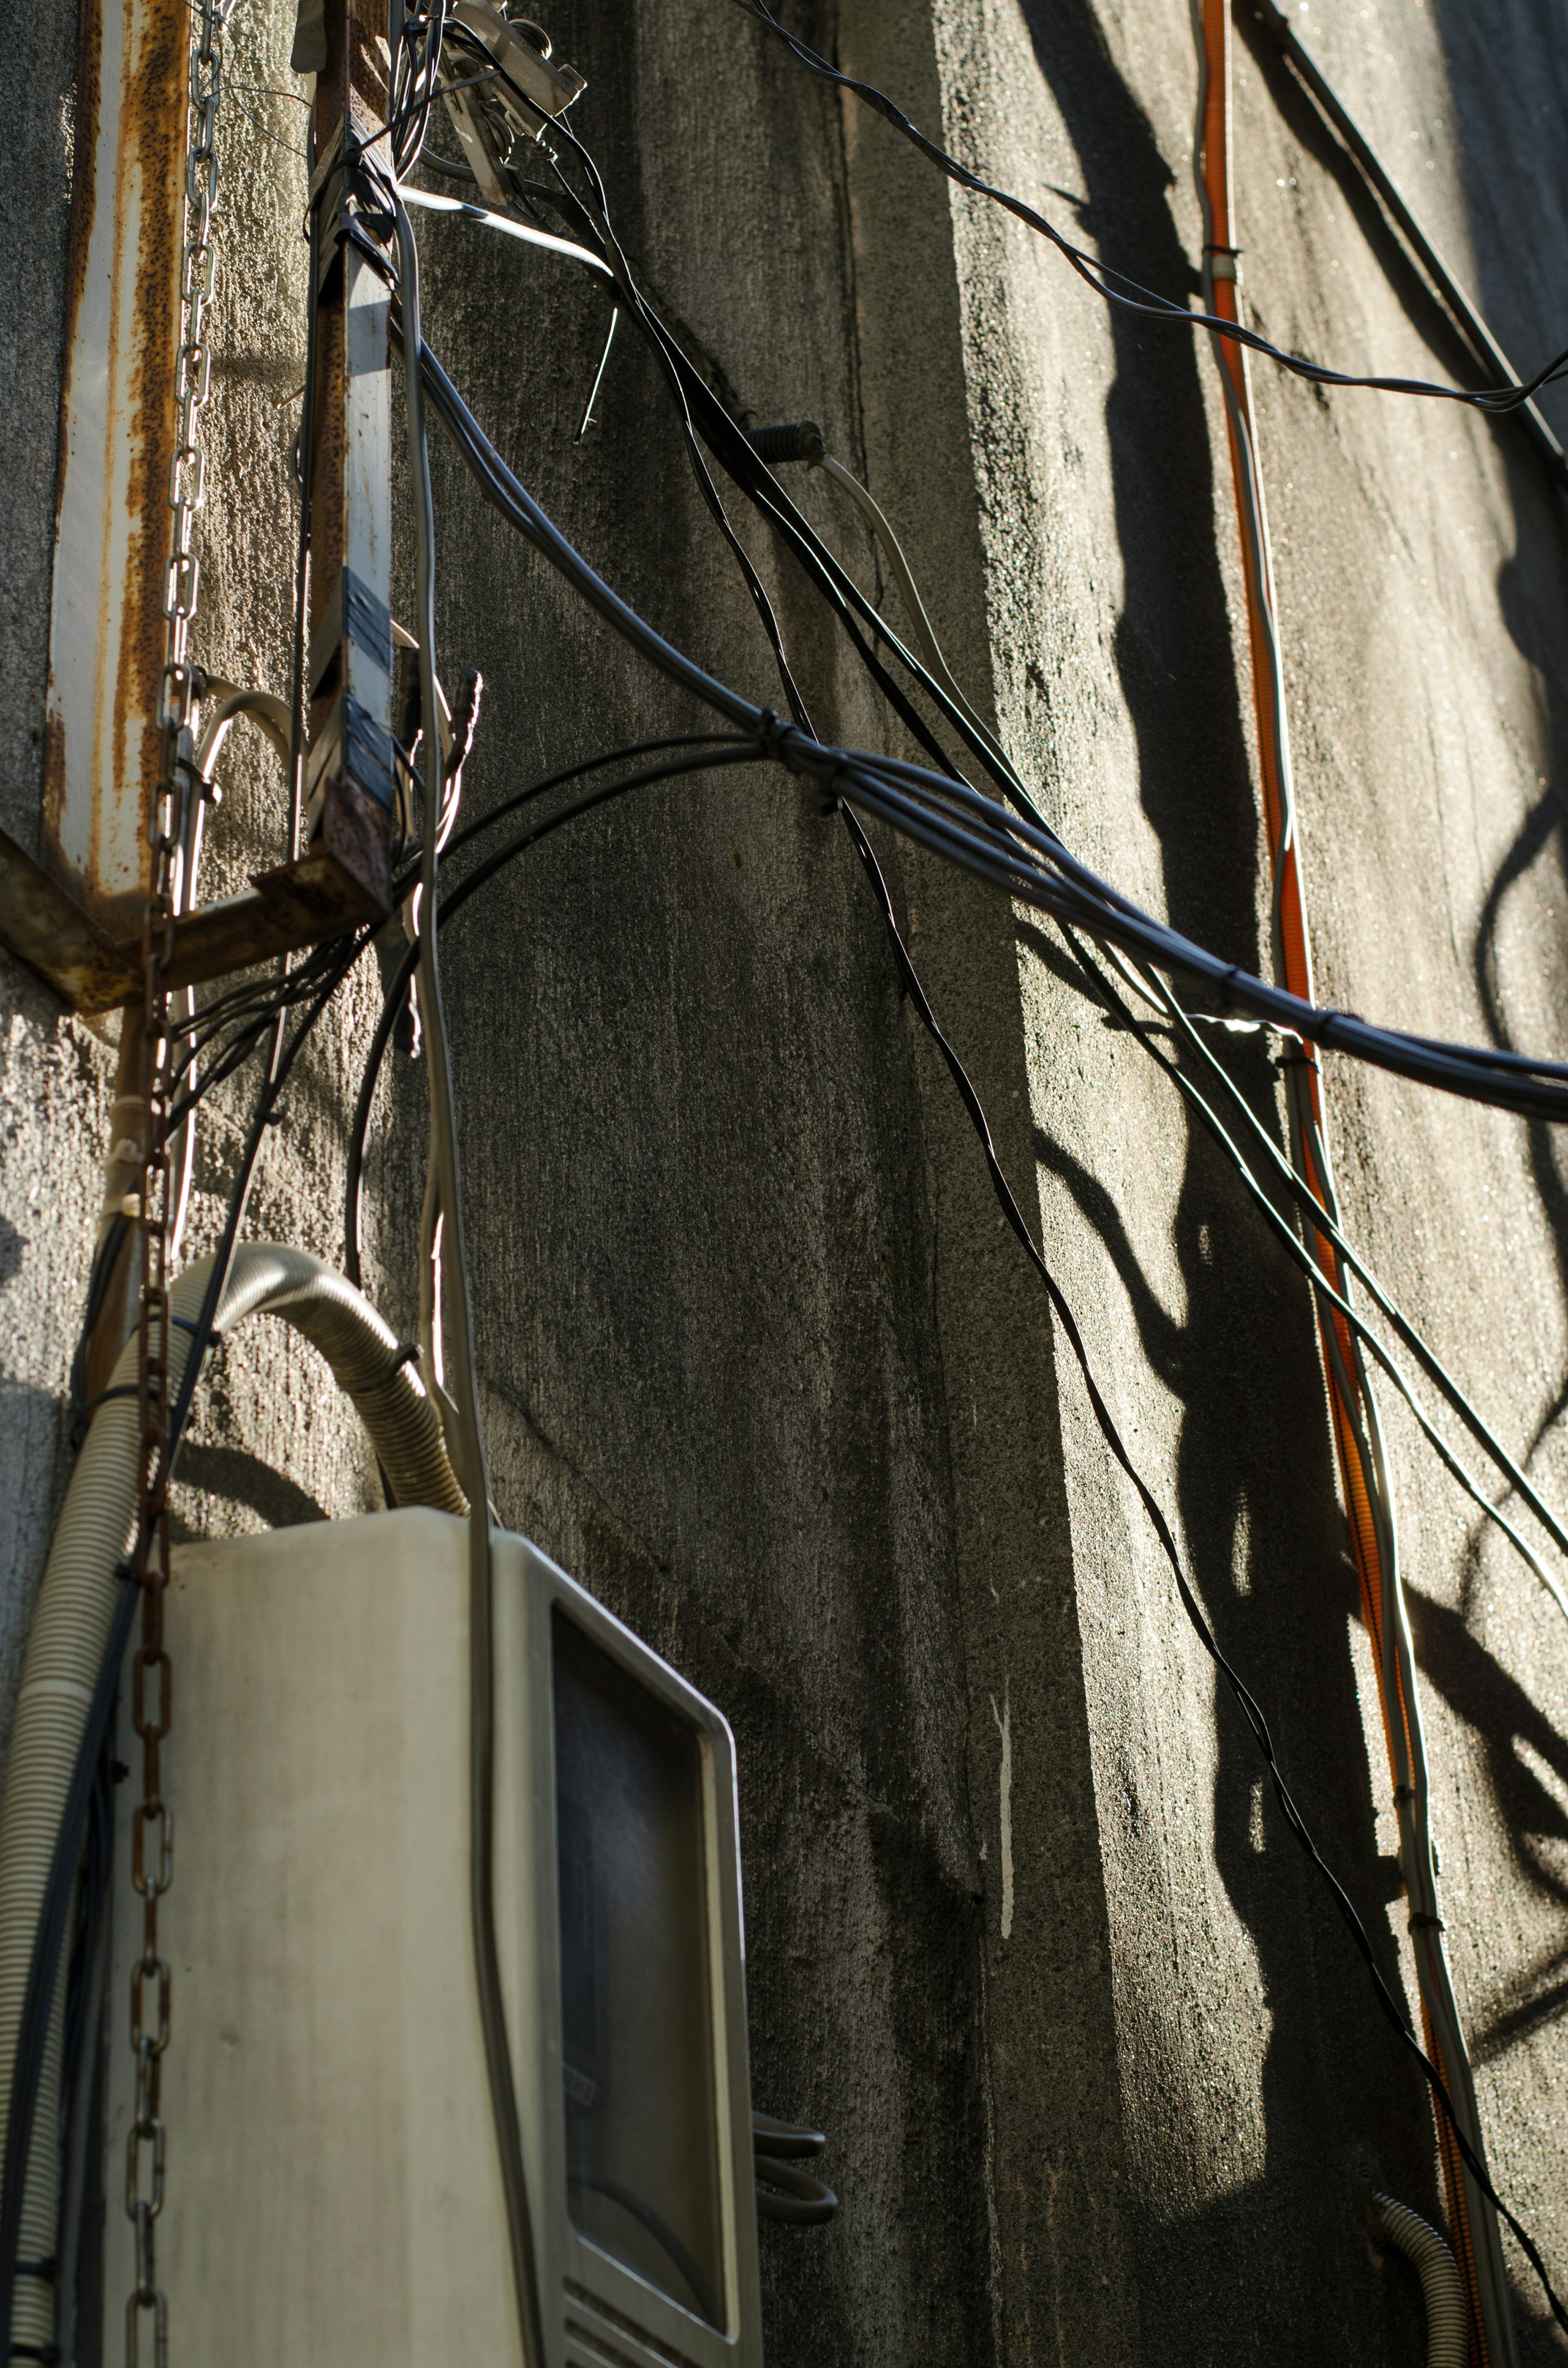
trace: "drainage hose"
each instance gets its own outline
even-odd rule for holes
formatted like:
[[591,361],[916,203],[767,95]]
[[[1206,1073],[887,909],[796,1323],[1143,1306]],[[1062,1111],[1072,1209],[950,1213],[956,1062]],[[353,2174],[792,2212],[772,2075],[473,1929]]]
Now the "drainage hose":
[[[138,1344],[133,1337],[117,1360],[110,1395],[98,1406],[74,1468],[43,1576],[18,1693],[0,1817],[0,2131],[7,2124],[20,2019],[40,1910],[73,1772],[123,1583],[119,1576],[132,1543],[140,1481],[141,1408],[136,1388]],[[306,1252],[264,1242],[238,1248],[213,1321],[216,1337],[255,1313],[279,1315],[319,1349],[363,1419],[395,1503],[464,1514],[468,1505],[448,1457],[438,1420],[409,1353],[363,1295],[336,1272]],[[11,2343],[45,2358],[52,2342],[62,1985],[58,1986],[37,2100],[21,2225]],[[178,1392],[210,1273],[210,1258],[187,1268],[171,1287],[170,1393]]]
[[1403,2252],[1417,2271],[1422,2284],[1427,2320],[1427,2368],[1465,2368],[1469,2356],[1467,2312],[1463,2286],[1453,2254],[1441,2237],[1414,2211],[1383,2193],[1372,2194],[1367,2213],[1374,2232]]

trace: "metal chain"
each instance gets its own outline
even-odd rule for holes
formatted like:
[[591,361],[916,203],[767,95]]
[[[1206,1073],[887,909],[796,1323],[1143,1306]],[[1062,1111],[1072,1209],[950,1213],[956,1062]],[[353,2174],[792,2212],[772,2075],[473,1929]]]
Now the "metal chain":
[[139,2368],[144,2317],[152,2312],[155,2368],[167,2368],[167,2301],[157,2279],[155,2231],[164,2203],[166,2137],[161,2112],[161,2072],[170,2033],[171,1973],[159,1944],[158,1903],[173,1879],[174,1825],[162,1788],[161,1748],[172,1721],[171,1669],[162,1625],[169,1569],[169,1280],[167,1271],[171,1184],[168,1131],[171,1046],[168,979],[181,887],[179,870],[191,776],[195,677],[187,643],[199,595],[199,567],[192,548],[193,522],[204,501],[206,468],[198,435],[211,380],[205,316],[215,288],[211,225],[220,190],[215,133],[222,96],[224,11],[218,0],[199,0],[192,60],[176,392],[179,427],[169,475],[170,554],[165,591],[165,659],[160,681],[161,768],[149,824],[153,867],[145,923],[145,1130],[140,1214],[141,1266],[138,1375],[143,1475],[138,1518],[136,1564],[142,1592],[142,1633],[132,1669],[132,1725],[142,1744],[142,1796],[131,1817],[132,1881],[143,1902],[142,1951],[131,1976],[131,2039],[135,2060],[134,2110],[128,2140],[124,2206],[135,2230],[134,2283],[126,2306],[126,2368]]

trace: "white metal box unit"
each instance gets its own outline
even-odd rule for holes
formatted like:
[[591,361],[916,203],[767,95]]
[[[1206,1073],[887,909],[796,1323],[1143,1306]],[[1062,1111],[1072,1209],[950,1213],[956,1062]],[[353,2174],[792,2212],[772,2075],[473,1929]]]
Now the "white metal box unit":
[[[431,1511],[407,1510],[179,1549],[165,1619],[177,1691],[164,1764],[176,1832],[176,1878],[160,1908],[173,1978],[172,2034],[162,2072],[167,2175],[158,2259],[181,2357],[239,2368],[421,2368],[451,2358],[500,2365],[521,2359],[472,1961],[469,1896],[468,1524]],[[722,1716],[524,1539],[494,1539],[496,1928],[543,2296],[547,2368],[708,2368],[760,2362],[733,1743]],[[107,2116],[106,2339],[132,2284],[131,2225],[119,2209],[134,2076],[125,2010],[142,1921],[129,1875],[130,1798],[122,1797],[117,1831]]]

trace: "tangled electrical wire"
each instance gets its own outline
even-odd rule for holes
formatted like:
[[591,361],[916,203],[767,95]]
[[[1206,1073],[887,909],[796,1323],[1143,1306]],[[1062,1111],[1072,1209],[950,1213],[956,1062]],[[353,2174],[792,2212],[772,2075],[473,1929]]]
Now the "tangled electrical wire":
[[[1368,1028],[1364,1022],[1302,1005],[1169,934],[1070,858],[982,727],[978,739],[924,666],[910,668],[1009,795],[1018,819],[969,788],[916,721],[917,736],[944,767],[941,774],[822,745],[810,731],[765,594],[729,525],[697,447],[692,416],[712,400],[631,285],[590,159],[567,137],[590,176],[594,202],[566,189],[563,212],[575,212],[614,272],[619,291],[649,336],[675,393],[698,482],[734,552],[770,639],[795,723],[740,703],[625,613],[516,482],[426,348],[421,368],[434,404],[487,497],[642,654],[823,791],[824,810],[842,809],[881,905],[905,988],[948,1064],[981,1139],[1003,1211],[1040,1273],[1074,1352],[1105,1440],[1134,1486],[1168,1559],[1187,1616],[1239,1702],[1263,1754],[1287,1825],[1331,1891],[1366,1966],[1382,2011],[1418,2063],[1468,2169],[1518,2238],[1561,2324],[1568,2322],[1531,2237],[1497,2195],[1457,2115],[1441,2070],[1422,2047],[1381,1973],[1364,1925],[1319,1851],[1286,1786],[1261,1708],[1219,1647],[1189,1584],[1161,1508],[1131,1461],[1099,1391],[1074,1321],[1005,1182],[978,1099],[920,989],[869,843],[852,808],[874,815],[1053,917],[1091,979],[1090,988],[1150,1050],[1158,1050],[1078,946],[1075,925],[1111,953],[1145,997],[1178,1025],[1187,1019],[1155,972],[1204,977],[1226,1008],[1250,1009],[1255,1019],[1449,1090],[1509,1108],[1562,1115],[1562,1064],[1513,1059]],[[1279,1234],[1391,1373],[1450,1472],[1513,1541],[1562,1604],[1562,1597],[1512,1525],[1487,1501],[1413,1395],[1405,1377],[1283,1220]],[[1380,1305],[1516,1482],[1523,1479],[1392,1304],[1372,1286]],[[733,420],[703,418],[704,438],[765,516],[776,506],[729,461],[739,441]],[[794,512],[788,538],[810,575],[832,577],[826,555]],[[1205,1098],[1194,1096],[1201,1119],[1228,1148],[1250,1192],[1267,1199]],[[1316,1198],[1260,1129],[1267,1145],[1305,1202]],[[1565,1533],[1525,1483],[1528,1498],[1560,1544]],[[840,586],[823,583],[849,626]],[[882,672],[850,625],[851,634],[880,679]]]
[[486,498],[633,649],[813,791],[823,812],[849,805],[1002,892],[1165,973],[1199,980],[1212,992],[1218,1007],[1422,1084],[1532,1118],[1568,1121],[1568,1064],[1491,1048],[1456,1045],[1380,1028],[1353,1015],[1309,1004],[1218,956],[1147,914],[1078,860],[1044,824],[1008,811],[960,779],[873,752],[830,746],[719,682],[660,635],[603,581],[521,485],[480,427],[426,344],[421,367],[429,401]]
[[414,168],[426,138],[431,113],[437,97],[447,22],[447,0],[424,0],[424,5],[404,16],[397,34],[388,126],[382,136],[388,137],[393,168],[400,178]]
[[[823,814],[841,814],[870,885],[906,994],[949,1068],[976,1131],[1003,1212],[1040,1277],[1081,1370],[1097,1423],[1153,1524],[1189,1621],[1246,1716],[1291,1832],[1332,1892],[1389,2021],[1415,2056],[1476,2177],[1519,2239],[1562,2325],[1568,2324],[1531,2238],[1498,2199],[1456,2123],[1446,2089],[1388,1988],[1355,1907],[1321,1854],[1285,1783],[1262,1711],[1210,1630],[1158,1502],[1133,1465],[1099,1390],[1074,1316],[1006,1181],[978,1097],[923,992],[863,821],[880,823],[1058,923],[1093,995],[1156,1059],[1216,1133],[1266,1214],[1273,1206],[1209,1099],[1162,1050],[1080,937],[1212,1063],[1163,977],[1199,979],[1224,1009],[1429,1086],[1534,1118],[1568,1119],[1568,1064],[1410,1036],[1300,1001],[1167,928],[1070,855],[1001,753],[889,627],[799,512],[636,283],[611,226],[603,185],[583,146],[559,123],[552,130],[582,177],[577,187],[548,147],[553,187],[507,168],[517,200],[537,222],[551,209],[584,239],[651,345],[666,381],[702,495],[739,564],[772,647],[790,713],[787,719],[728,689],[659,635],[594,572],[511,472],[426,344],[418,347],[421,388],[487,500],[639,655],[712,712],[724,729],[603,754],[530,786],[452,837],[442,867],[533,800],[616,765],[634,768],[580,791],[476,860],[439,904],[441,927],[508,864],[572,818],[643,788],[720,768],[769,762],[803,784]],[[198,1012],[178,1074],[201,1064],[171,1112],[176,1121],[267,1044],[272,1048],[170,1427],[170,1463],[183,1434],[264,1134],[309,1032],[371,940],[369,929],[314,951],[281,980],[230,989]],[[764,588],[723,509],[701,447],[784,538],[894,711],[933,760],[930,768],[823,742],[812,728]],[[841,74],[787,33],[761,0],[736,0],[812,69],[871,104],[956,182],[1003,205],[1051,240],[1107,301],[1227,334],[1315,382],[1445,397],[1505,411],[1562,372],[1563,356],[1526,387],[1471,393],[1415,381],[1351,377],[1290,356],[1243,327],[1194,314],[1099,264],[1021,202],[990,188],[934,145],[881,94]],[[433,0],[400,33],[387,131],[399,180],[421,161],[447,50],[472,66],[476,45]],[[46,2002],[64,1930],[62,1912],[91,1808],[102,1731],[90,1717],[81,1763],[34,1959]],[[378,1076],[418,951],[412,946],[388,982],[351,1128],[345,1262],[358,1280],[364,1143]],[[1007,803],[965,780],[881,655],[884,651],[943,717]],[[7,2207],[26,2156],[26,2082],[14,2089],[4,2179]],[[1292,1194],[1309,1191],[1214,1062],[1217,1081],[1238,1103]],[[1384,1294],[1379,1305],[1452,1403],[1464,1402]],[[1325,1280],[1288,1223],[1274,1211],[1276,1235],[1322,1290]],[[1560,1546],[1568,1541],[1520,1474],[1507,1466]],[[1485,1502],[1417,1406],[1417,1417],[1461,1483]],[[119,1658],[113,1638],[98,1691],[111,1697]],[[17,2050],[44,2042],[36,2004]],[[1471,1411],[1464,1416],[1494,1458],[1503,1452]],[[1486,1505],[1539,1572],[1540,1566],[1496,1508]],[[1335,1242],[1376,1296],[1377,1288],[1335,1232]],[[1377,1355],[1388,1357],[1344,1303]]]

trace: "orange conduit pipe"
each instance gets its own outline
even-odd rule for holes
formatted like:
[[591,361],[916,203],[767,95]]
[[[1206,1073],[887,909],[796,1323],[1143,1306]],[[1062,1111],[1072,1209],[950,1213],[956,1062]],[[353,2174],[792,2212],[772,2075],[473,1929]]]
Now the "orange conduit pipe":
[[[1396,1810],[1426,2044],[1479,2162],[1485,2155],[1471,2070],[1444,1948],[1430,1839],[1426,1759],[1416,1680],[1399,1568],[1397,1525],[1375,1400],[1358,1346],[1343,1317],[1319,1296],[1316,1312],[1335,1440],[1367,1627],[1373,1645]],[[1277,975],[1292,993],[1311,1000],[1313,993],[1272,570],[1244,347],[1215,334],[1244,562],[1256,728],[1272,880],[1272,951]],[[1200,68],[1196,176],[1204,222],[1204,302],[1210,314],[1238,322],[1237,261],[1231,186],[1229,0],[1192,0]],[[1465,2303],[1471,2368],[1517,2368],[1517,2353],[1496,2212],[1464,2165],[1447,2118],[1434,2100],[1437,2135]],[[1328,1217],[1338,1218],[1323,1119],[1323,1083],[1314,1048],[1302,1042],[1284,1064],[1292,1158]],[[1332,1238],[1314,1228],[1313,1253],[1335,1290],[1346,1296],[1350,1283]]]

